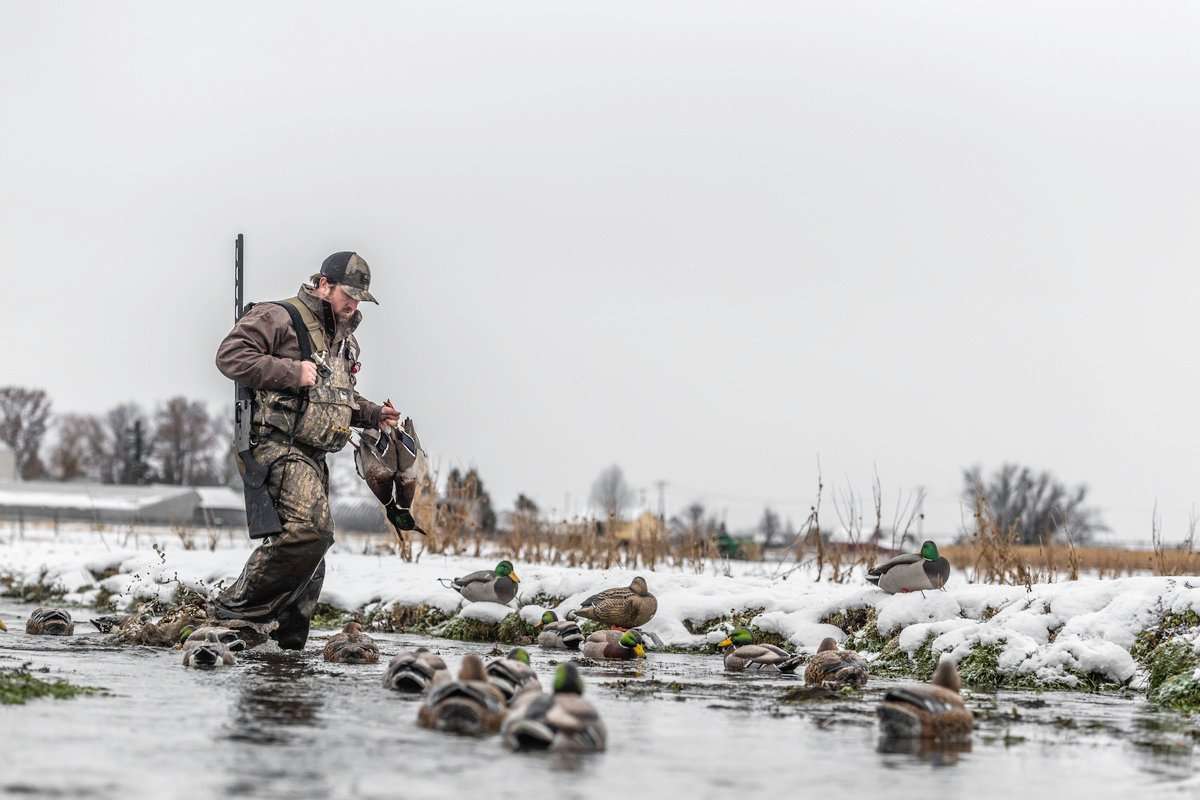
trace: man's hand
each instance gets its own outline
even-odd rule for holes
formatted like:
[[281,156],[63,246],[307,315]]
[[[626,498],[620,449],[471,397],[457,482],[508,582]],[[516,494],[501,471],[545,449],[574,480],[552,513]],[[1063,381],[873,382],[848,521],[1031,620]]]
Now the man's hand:
[[317,382],[317,365],[311,361],[300,361],[300,375],[299,384],[301,388],[305,388],[315,386]]
[[400,412],[392,405],[390,400],[386,400],[380,411],[380,421],[379,426],[381,430],[385,427],[397,425],[401,417]]

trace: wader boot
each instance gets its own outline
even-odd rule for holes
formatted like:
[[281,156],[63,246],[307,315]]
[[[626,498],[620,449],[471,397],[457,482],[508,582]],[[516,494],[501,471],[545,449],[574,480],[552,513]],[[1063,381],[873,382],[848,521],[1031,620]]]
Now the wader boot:
[[323,453],[314,449],[268,440],[256,446],[253,452],[259,463],[271,465],[268,486],[283,528],[282,532],[266,539],[250,556],[238,580],[210,603],[209,614],[219,619],[243,619],[258,623],[278,622],[278,628],[270,634],[283,649],[302,649],[308,637],[310,620],[319,598],[325,573],[324,556],[334,539],[328,496],[328,472]]

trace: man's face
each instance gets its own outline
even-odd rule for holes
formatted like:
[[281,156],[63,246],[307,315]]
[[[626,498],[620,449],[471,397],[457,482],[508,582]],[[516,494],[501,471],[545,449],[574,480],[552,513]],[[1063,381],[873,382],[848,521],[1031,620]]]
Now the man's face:
[[358,308],[359,302],[346,294],[340,285],[331,284],[322,277],[318,290],[318,296],[330,304],[336,318],[341,321],[348,321]]

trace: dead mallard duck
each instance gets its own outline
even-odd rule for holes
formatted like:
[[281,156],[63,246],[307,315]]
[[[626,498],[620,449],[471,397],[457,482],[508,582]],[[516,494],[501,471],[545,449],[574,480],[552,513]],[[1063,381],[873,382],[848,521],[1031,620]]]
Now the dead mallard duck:
[[385,429],[364,429],[356,443],[354,455],[356,468],[372,492],[383,505],[387,518],[400,536],[405,531],[425,532],[415,523],[411,510],[424,468],[424,455],[411,418],[405,418],[402,425]]
[[604,590],[585,599],[580,606],[568,615],[568,620],[578,616],[592,620],[603,625],[623,629],[628,629],[640,627],[652,619],[657,610],[657,599],[649,592],[645,579],[639,576],[634,578],[629,587],[621,587]]
[[361,624],[353,621],[346,624],[341,632],[331,637],[327,642],[323,651],[324,659],[330,662],[356,664],[370,664],[377,663],[379,659],[378,647],[372,638],[363,632]]
[[182,664],[186,667],[208,668],[231,665],[235,663],[233,652],[227,644],[221,641],[216,631],[210,630],[203,639],[190,638],[184,643]]
[[518,697],[503,727],[504,742],[514,750],[533,749],[546,749],[576,751],[603,751],[606,746],[606,729],[595,708],[583,698],[583,680],[575,663],[569,662],[558,665],[555,675],[553,694],[531,692]]
[[583,643],[580,649],[582,655],[594,659],[629,660],[645,657],[646,652],[643,637],[639,631],[630,629],[625,631],[607,630],[593,632]]
[[969,741],[973,727],[973,714],[965,706],[960,694],[961,681],[956,668],[950,660],[942,658],[936,667],[931,684],[909,686],[888,690],[877,708],[883,735],[886,739],[918,739],[949,743],[958,743]]
[[527,691],[541,691],[541,686],[536,674],[530,665],[530,655],[523,647],[517,647],[508,652],[505,656],[493,660],[487,664],[485,670],[489,679],[504,695],[506,703],[511,703],[515,697]]
[[418,722],[422,727],[463,735],[480,736],[498,731],[506,713],[504,698],[500,690],[489,682],[481,658],[475,654],[467,654],[463,659],[457,679],[451,679],[448,672],[440,672],[418,713]]
[[520,579],[509,560],[501,560],[492,571],[484,570],[478,571],[451,580],[439,579],[443,585],[456,591],[468,602],[493,602],[506,605],[515,597]]
[[68,636],[73,634],[74,624],[70,614],[65,609],[47,608],[39,607],[31,613],[26,625],[26,633],[32,635],[57,635]]
[[792,654],[773,644],[757,644],[751,631],[745,628],[738,628],[730,636],[718,643],[718,647],[725,651],[724,664],[726,671],[736,672],[749,671],[765,671],[792,674],[804,659],[802,655]]
[[447,670],[447,666],[441,657],[433,653],[422,646],[414,651],[402,651],[391,659],[384,673],[383,682],[384,687],[402,692],[419,694],[427,690],[433,683],[438,674]]
[[837,643],[833,638],[827,637],[819,645],[817,651],[808,662],[805,669],[805,681],[807,685],[836,689],[847,687],[861,688],[867,684],[868,670],[866,662],[856,653],[839,649]]
[[891,594],[940,589],[944,587],[949,577],[950,571],[949,562],[939,554],[936,543],[927,540],[922,545],[920,552],[901,555],[868,571],[866,580]]
[[554,610],[546,610],[542,616],[541,623],[541,629],[538,635],[537,642],[540,646],[548,648],[561,648],[571,650],[578,650],[584,638],[578,624],[571,620],[560,620]]

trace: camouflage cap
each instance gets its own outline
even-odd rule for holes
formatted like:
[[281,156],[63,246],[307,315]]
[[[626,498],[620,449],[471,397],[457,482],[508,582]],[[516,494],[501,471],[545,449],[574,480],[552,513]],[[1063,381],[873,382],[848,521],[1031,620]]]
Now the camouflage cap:
[[348,251],[333,253],[322,262],[320,273],[332,283],[340,285],[345,293],[357,301],[379,303],[369,290],[370,280],[370,269],[366,262],[356,253]]

